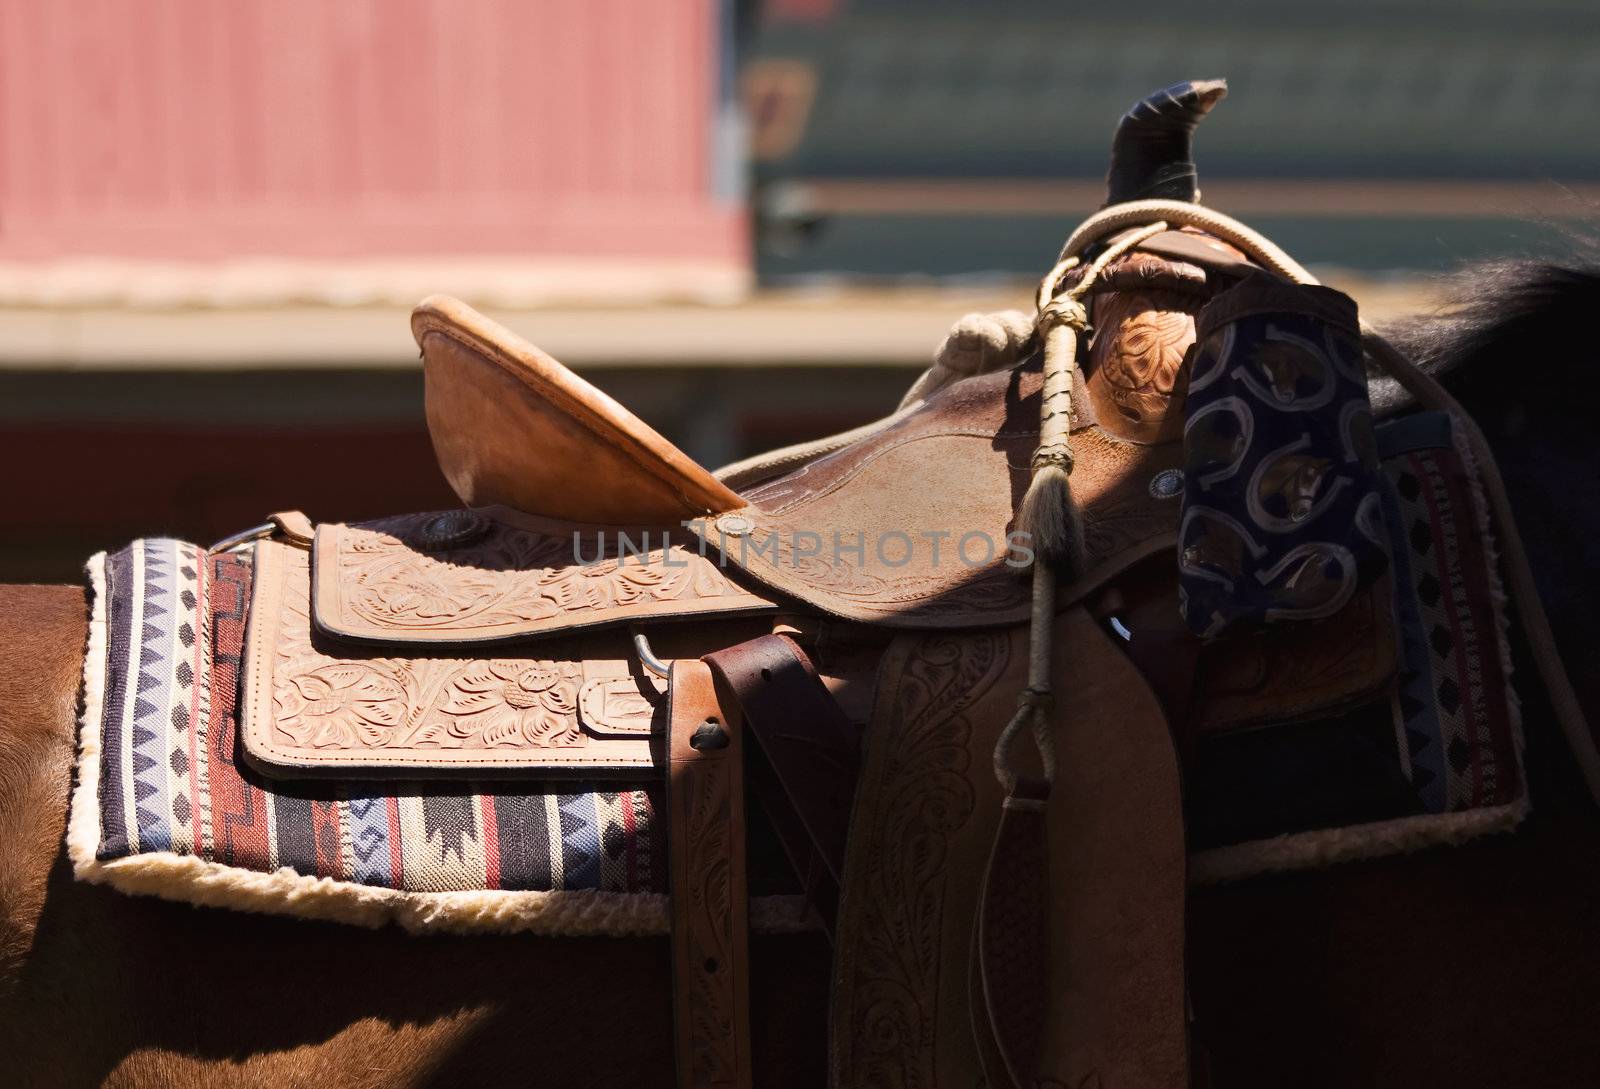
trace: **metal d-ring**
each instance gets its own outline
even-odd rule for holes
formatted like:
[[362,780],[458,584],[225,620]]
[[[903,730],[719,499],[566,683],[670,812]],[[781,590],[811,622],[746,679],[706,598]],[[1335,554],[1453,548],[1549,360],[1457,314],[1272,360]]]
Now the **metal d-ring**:
[[225,537],[210,546],[207,552],[213,554],[231,550],[245,544],[268,537],[276,531],[277,527],[274,522],[268,522]]
[[641,632],[634,632],[633,637],[634,648],[642,666],[651,673],[663,679],[668,679],[670,671],[668,665],[660,660],[654,653],[645,634]]

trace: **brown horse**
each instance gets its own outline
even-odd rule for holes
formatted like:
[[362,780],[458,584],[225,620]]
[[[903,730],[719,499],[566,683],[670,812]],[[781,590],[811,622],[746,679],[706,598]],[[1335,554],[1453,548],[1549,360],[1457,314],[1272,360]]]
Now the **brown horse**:
[[[6,1085],[230,1086],[673,1085],[671,978],[665,940],[425,937],[198,908],[131,896],[74,881],[63,847],[85,629],[85,595],[79,587],[0,586],[0,1021]],[[1189,923],[1196,1071],[1216,1085],[1582,1085],[1600,1080],[1593,1026],[1600,1015],[1600,825],[1531,682],[1523,683],[1534,813],[1516,833],[1458,847],[1194,892]],[[1401,333],[1402,343],[1442,376],[1485,427],[1512,490],[1557,639],[1588,714],[1600,721],[1600,654],[1588,632],[1600,595],[1591,578],[1600,512],[1588,419],[1571,395],[1588,376],[1578,352],[1600,293],[1600,267],[1517,264],[1477,272],[1475,305]],[[758,937],[753,946],[756,1084],[824,1085],[828,948],[816,934]]]

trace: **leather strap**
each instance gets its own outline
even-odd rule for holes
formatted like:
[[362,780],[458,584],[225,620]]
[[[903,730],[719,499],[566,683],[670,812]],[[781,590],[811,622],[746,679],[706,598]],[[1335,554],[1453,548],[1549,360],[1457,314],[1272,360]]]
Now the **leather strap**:
[[832,935],[844,862],[847,832],[859,764],[859,739],[855,730],[820,678],[811,660],[793,639],[773,633],[706,656],[704,660],[737,701],[753,744],[748,766],[752,784],[827,931]]
[[748,1089],[751,1085],[746,860],[740,723],[736,711],[728,715],[719,705],[710,668],[698,660],[674,661],[669,677],[668,800],[676,1050],[680,1089]]
[[1225,249],[1214,239],[1178,230],[1168,230],[1147,239],[1138,246],[1140,250],[1170,259],[1188,262],[1216,272],[1242,277],[1256,271],[1257,267],[1245,258]]

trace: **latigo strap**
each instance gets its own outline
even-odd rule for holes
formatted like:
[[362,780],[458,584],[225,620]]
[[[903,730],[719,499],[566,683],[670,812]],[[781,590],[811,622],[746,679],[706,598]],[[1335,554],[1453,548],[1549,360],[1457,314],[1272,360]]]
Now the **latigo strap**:
[[739,706],[747,731],[754,742],[748,767],[752,785],[830,938],[833,931],[845,855],[846,839],[859,762],[859,735],[824,685],[810,659],[791,637],[775,634],[757,638],[706,656],[705,660]]
[[672,932],[678,1082],[683,1089],[747,1089],[751,1085],[748,936],[741,730],[736,711],[727,715],[719,705],[710,669],[701,661],[679,660],[672,665],[669,683],[670,736],[668,743]]

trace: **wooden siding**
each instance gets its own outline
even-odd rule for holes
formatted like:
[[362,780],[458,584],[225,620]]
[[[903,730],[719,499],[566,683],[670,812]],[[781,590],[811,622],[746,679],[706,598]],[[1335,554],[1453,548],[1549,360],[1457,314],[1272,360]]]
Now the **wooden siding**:
[[339,0],[69,0],[21,0],[0,5],[0,262],[99,257],[194,261],[244,257],[335,258],[449,254],[513,259],[642,257],[747,264],[744,212],[727,194],[716,194],[721,0]]

